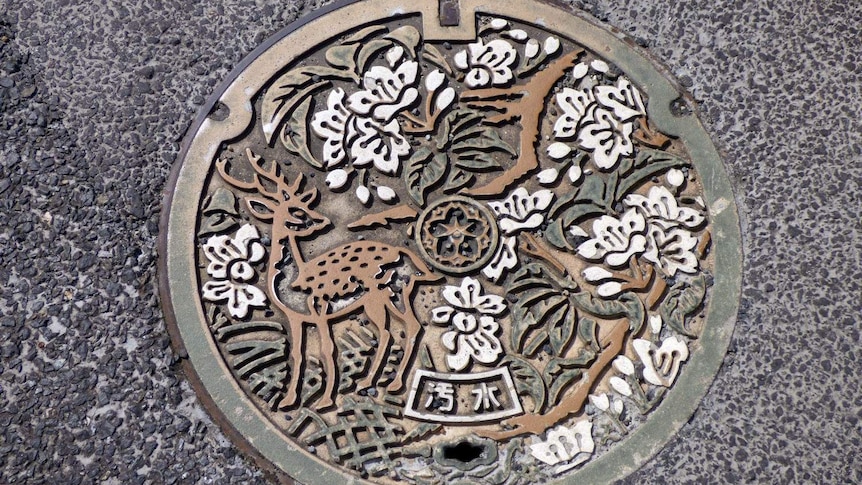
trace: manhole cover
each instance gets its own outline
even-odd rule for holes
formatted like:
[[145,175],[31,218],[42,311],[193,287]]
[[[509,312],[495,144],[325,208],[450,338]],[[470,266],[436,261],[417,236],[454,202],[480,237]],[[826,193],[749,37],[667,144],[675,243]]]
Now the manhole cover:
[[736,317],[741,257],[736,209],[722,164],[704,131],[673,84],[628,43],[587,20],[543,3],[458,1],[405,3],[374,0],[338,6],[283,31],[256,52],[233,74],[191,132],[176,170],[163,225],[162,270],[165,307],[178,344],[187,350],[198,392],[212,413],[282,472],[307,485],[360,478],[383,483],[603,483],[628,474],[659,449],[692,413],[721,362]]

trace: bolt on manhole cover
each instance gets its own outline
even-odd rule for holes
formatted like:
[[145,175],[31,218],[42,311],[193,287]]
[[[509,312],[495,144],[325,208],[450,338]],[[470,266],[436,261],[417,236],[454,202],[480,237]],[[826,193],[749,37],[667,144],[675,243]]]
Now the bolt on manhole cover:
[[599,483],[625,476],[654,454],[690,416],[721,363],[732,329],[738,300],[741,254],[736,210],[725,171],[709,139],[674,84],[629,43],[588,20],[544,3],[525,0],[514,2],[373,0],[339,5],[284,30],[250,56],[225,84],[189,135],[175,174],[162,231],[163,298],[177,346],[187,349],[198,393],[218,420],[286,474],[307,485],[359,479],[391,484],[472,483],[502,484]]

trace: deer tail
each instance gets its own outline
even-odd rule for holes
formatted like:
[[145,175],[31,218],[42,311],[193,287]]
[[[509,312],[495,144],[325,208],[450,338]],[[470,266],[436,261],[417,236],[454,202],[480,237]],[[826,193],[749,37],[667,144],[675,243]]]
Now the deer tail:
[[411,261],[409,262],[414,266],[418,273],[414,276],[414,281],[431,282],[439,281],[444,278],[441,274],[435,273],[428,267],[424,261],[413,253],[407,250],[400,250],[401,254]]

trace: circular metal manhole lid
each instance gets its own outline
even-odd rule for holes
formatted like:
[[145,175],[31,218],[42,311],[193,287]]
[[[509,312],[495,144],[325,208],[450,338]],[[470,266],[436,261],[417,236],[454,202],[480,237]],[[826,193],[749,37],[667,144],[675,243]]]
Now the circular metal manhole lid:
[[543,3],[458,1],[410,3],[373,0],[338,6],[283,31],[249,57],[224,86],[189,135],[176,170],[163,225],[161,270],[164,305],[178,346],[188,351],[199,393],[211,412],[280,470],[307,485],[362,478],[383,483],[599,483],[625,476],[655,453],[690,416],[720,364],[732,330],[738,300],[741,254],[736,210],[723,166],[697,119],[689,112],[674,85],[626,42],[586,20]]

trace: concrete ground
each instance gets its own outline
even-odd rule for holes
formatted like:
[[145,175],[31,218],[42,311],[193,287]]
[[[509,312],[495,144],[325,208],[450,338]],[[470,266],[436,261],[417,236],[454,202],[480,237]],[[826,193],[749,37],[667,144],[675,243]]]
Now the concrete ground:
[[[0,483],[266,483],[267,477],[239,453],[210,420],[178,370],[156,294],[156,238],[162,191],[181,139],[208,95],[245,54],[289,22],[319,6],[319,2],[133,0],[129,1],[0,0],[0,316]],[[589,0],[572,4],[645,44],[699,101],[705,126],[724,155],[735,189],[743,223],[745,262],[741,309],[731,347],[722,369],[694,417],[661,452],[624,483],[862,483],[862,350],[860,346],[862,245],[862,2],[835,0]]]

